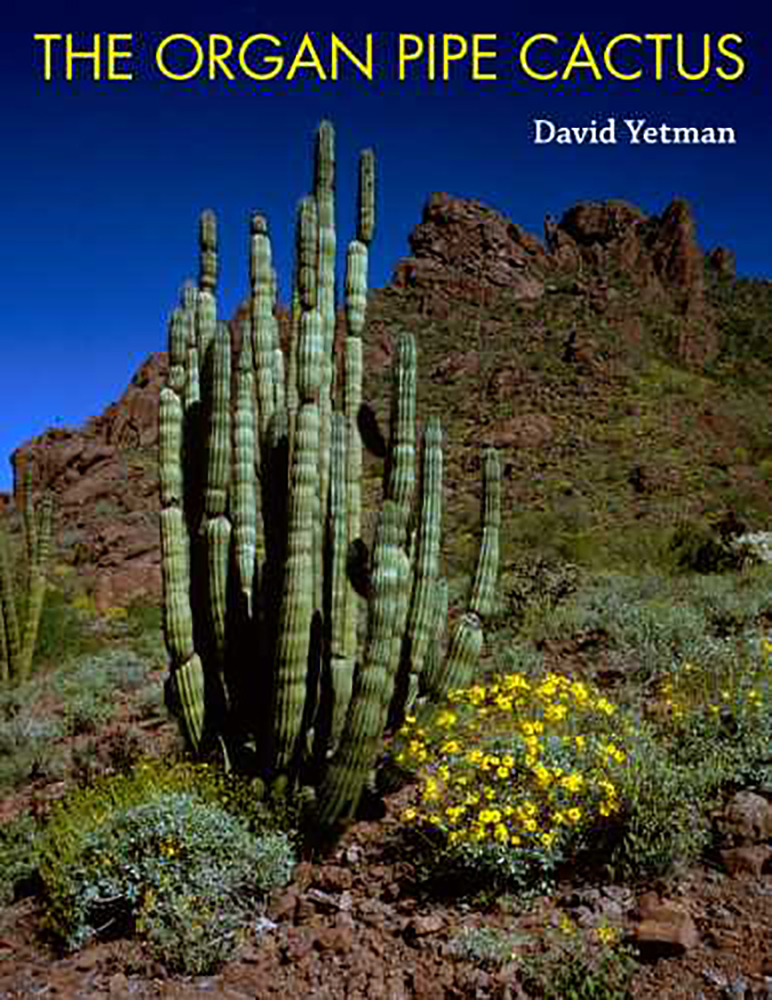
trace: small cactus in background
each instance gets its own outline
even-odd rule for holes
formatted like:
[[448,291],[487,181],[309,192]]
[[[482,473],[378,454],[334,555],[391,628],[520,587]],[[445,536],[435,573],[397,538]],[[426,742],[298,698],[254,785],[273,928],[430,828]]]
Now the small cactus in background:
[[[23,576],[15,571],[12,563],[10,546],[4,531],[0,528],[0,683],[14,683],[26,679],[31,672],[46,589],[46,574],[51,548],[52,497],[45,494],[36,511],[33,503],[31,469],[27,465],[22,477],[21,504],[26,555],[26,564]],[[22,587],[17,586],[20,576],[23,580]]]
[[[483,541],[468,612],[457,623],[446,658],[442,652],[447,611],[447,585],[440,571],[442,433],[438,419],[428,421],[420,449],[416,432],[416,343],[410,334],[399,336],[393,375],[390,431],[386,453],[383,505],[371,554],[362,538],[362,336],[366,319],[368,246],[375,229],[375,161],[371,150],[360,157],[357,235],[348,247],[345,283],[346,334],[340,366],[335,364],[335,157],[333,128],[325,121],[317,133],[313,194],[299,202],[290,336],[286,354],[281,350],[276,314],[276,282],[267,223],[261,214],[252,217],[250,310],[238,336],[216,318],[217,226],[212,212],[201,216],[199,287],[187,286],[169,324],[170,377],[160,396],[161,527],[165,633],[171,664],[167,694],[192,752],[219,752],[227,765],[246,770],[276,789],[302,790],[317,829],[329,829],[354,816],[364,790],[372,786],[383,736],[418,704],[439,699],[471,677],[483,646],[482,617],[488,613],[498,573],[499,467],[495,451],[484,457]],[[360,618],[366,613],[367,628],[360,649]]]

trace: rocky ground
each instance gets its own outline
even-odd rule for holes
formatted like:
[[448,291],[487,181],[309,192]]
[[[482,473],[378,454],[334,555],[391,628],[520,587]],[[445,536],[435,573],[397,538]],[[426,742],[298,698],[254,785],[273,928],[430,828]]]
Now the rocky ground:
[[[734,793],[715,817],[715,849],[704,862],[664,881],[640,886],[609,884],[592,871],[564,871],[555,892],[523,904],[505,895],[485,905],[454,897],[451,884],[426,892],[416,846],[399,818],[413,791],[409,786],[387,797],[385,816],[353,825],[328,856],[297,865],[290,885],[275,893],[236,957],[215,975],[190,979],[169,974],[134,941],[104,942],[67,957],[55,953],[40,931],[41,904],[33,892],[0,913],[0,996],[6,1000],[47,996],[70,998],[223,996],[229,998],[309,997],[332,998],[536,998],[541,994],[525,990],[520,965],[527,955],[546,954],[555,963],[586,955],[597,945],[597,928],[610,926],[635,955],[636,967],[631,996],[637,1000],[664,998],[761,1000],[772,996],[772,801],[751,792]],[[94,739],[98,770],[116,759],[116,747],[130,745],[133,752],[172,753],[176,736],[169,722],[139,720],[128,698],[117,719]],[[4,820],[25,809],[44,814],[50,802],[63,795],[67,783],[32,781],[3,803]],[[497,960],[488,962],[482,950],[463,954],[464,935],[483,927],[500,932]],[[563,950],[555,952],[556,934]],[[567,666],[563,649],[559,666]]]

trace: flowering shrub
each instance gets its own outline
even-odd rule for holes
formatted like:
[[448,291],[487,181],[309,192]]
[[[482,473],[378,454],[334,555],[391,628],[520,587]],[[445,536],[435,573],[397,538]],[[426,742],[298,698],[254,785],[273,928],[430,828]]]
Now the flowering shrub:
[[47,924],[66,949],[78,948],[94,938],[139,934],[169,969],[189,974],[205,974],[229,957],[238,943],[242,929],[256,918],[266,892],[289,881],[294,860],[291,842],[282,832],[251,833],[245,824],[213,800],[207,801],[195,792],[195,774],[184,768],[163,768],[145,764],[132,775],[106,780],[72,795],[56,808],[40,840],[40,871],[46,891]]
[[394,763],[418,775],[417,802],[403,812],[403,821],[440,832],[450,850],[479,856],[478,848],[493,848],[497,864],[508,866],[512,875],[525,875],[535,867],[547,872],[592,829],[621,809],[616,778],[626,759],[615,721],[616,707],[586,684],[552,673],[537,681],[516,673],[495,677],[492,683],[450,692],[447,705],[421,722],[408,716],[392,747]]
[[772,744],[772,642],[763,639],[756,655],[709,666],[688,662],[676,666],[662,682],[660,692],[666,715],[663,730],[672,754],[684,763],[692,763],[699,772],[707,791],[716,790],[723,782],[762,783],[772,779],[772,760],[769,755]]

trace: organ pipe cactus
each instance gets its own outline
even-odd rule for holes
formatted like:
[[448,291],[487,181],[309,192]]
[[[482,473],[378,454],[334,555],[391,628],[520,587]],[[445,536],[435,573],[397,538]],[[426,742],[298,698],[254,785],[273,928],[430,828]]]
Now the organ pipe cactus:
[[[36,511],[33,501],[31,468],[27,465],[21,478],[21,505],[26,563],[23,574],[19,574],[13,567],[9,542],[4,532],[0,528],[0,682],[6,683],[22,681],[30,675],[46,590],[46,573],[50,555],[53,502],[49,494],[44,495]],[[19,577],[23,576],[23,583],[19,587]]]
[[317,829],[329,829],[354,815],[365,789],[371,786],[384,735],[418,704],[438,700],[473,674],[483,642],[482,620],[490,608],[498,570],[499,476],[495,452],[484,457],[483,539],[467,613],[459,619],[444,655],[448,587],[441,574],[442,430],[436,417],[426,423],[420,448],[416,428],[417,355],[414,337],[402,332],[396,343],[383,505],[370,554],[362,537],[363,443],[360,434],[369,244],[375,229],[375,161],[371,150],[360,157],[357,230],[346,255],[345,329],[339,364],[335,354],[335,155],[333,126],[324,122],[317,133],[313,193],[300,201],[297,214],[294,283],[286,358],[280,341],[268,224],[262,215],[252,216],[249,316],[234,330],[217,321],[217,224],[211,212],[201,216],[199,286],[187,286],[169,324],[170,370],[160,405],[161,524],[165,635],[171,663],[167,694],[192,752],[219,752],[230,766],[242,768],[273,787],[302,790]]

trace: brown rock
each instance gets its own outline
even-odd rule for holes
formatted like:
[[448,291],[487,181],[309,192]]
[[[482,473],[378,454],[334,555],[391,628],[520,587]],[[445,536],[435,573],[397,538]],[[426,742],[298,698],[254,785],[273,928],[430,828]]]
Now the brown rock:
[[728,873],[733,876],[745,873],[760,877],[765,867],[772,857],[772,846],[756,844],[726,849],[721,852],[721,859]]
[[722,815],[717,821],[719,832],[734,845],[760,844],[772,838],[772,805],[764,797],[749,791],[743,791],[735,794],[728,803]]
[[633,935],[640,948],[647,953],[656,956],[679,955],[699,945],[699,934],[691,916],[682,905],[666,900],[662,900],[654,893],[647,893],[639,901],[639,909],[640,923],[633,929]]
[[422,222],[410,234],[411,256],[399,261],[391,284],[399,288],[429,288],[440,291],[444,299],[456,298],[476,302],[484,301],[487,295],[505,289],[517,298],[527,300],[540,298],[544,292],[543,274],[550,268],[546,253],[538,239],[498,213],[477,201],[453,197],[444,193],[434,193],[424,207]]

